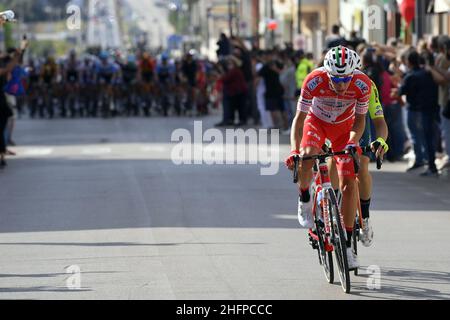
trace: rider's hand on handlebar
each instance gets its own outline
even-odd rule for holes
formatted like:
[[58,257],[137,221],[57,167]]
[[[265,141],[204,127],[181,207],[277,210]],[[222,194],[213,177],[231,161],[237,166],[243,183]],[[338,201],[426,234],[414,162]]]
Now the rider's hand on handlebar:
[[346,145],[345,149],[349,155],[353,149],[355,156],[361,156],[363,152],[362,148],[356,143],[354,141],[350,140],[349,140]]
[[379,137],[377,140],[371,143],[372,152],[374,152],[375,153],[377,158],[379,158],[383,159],[386,152],[387,153],[389,151],[389,147],[385,140],[383,138]]
[[353,149],[356,151],[357,151],[358,146],[354,141],[350,140],[347,143],[346,148],[345,146],[345,150],[351,151],[349,150]]
[[293,170],[294,168],[294,160],[295,156],[299,156],[300,154],[301,153],[297,150],[293,150],[295,151],[291,151],[290,155],[286,158],[285,162],[286,166],[289,170]]

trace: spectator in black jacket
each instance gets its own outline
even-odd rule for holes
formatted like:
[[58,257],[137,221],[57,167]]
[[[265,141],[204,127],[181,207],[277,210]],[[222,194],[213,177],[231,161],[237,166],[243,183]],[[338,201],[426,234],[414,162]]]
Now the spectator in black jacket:
[[272,117],[272,121],[275,127],[283,129],[283,132],[287,132],[289,129],[288,119],[286,111],[284,105],[284,89],[281,83],[280,79],[280,75],[283,65],[281,65],[275,61],[268,61],[258,73],[264,80],[266,87],[265,96],[266,110],[270,112]]
[[231,45],[229,40],[227,36],[223,33],[222,33],[218,42],[217,43],[218,47],[217,54],[219,60],[220,60],[226,57],[231,54]]
[[408,122],[408,126],[411,132],[415,156],[415,163],[407,170],[409,171],[423,167],[428,160],[428,169],[421,176],[438,176],[438,173],[435,162],[436,142],[436,129],[439,112],[438,99],[438,86],[434,81],[432,75],[420,65],[421,61],[420,54],[414,50],[408,53],[407,60],[409,71],[404,78],[398,93],[400,95],[406,95],[407,102]]

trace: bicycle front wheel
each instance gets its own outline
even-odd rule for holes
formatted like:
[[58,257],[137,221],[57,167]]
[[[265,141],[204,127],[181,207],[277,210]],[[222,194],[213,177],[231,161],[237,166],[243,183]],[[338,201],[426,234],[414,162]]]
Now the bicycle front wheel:
[[330,198],[330,202],[329,204],[332,234],[331,236],[334,247],[335,256],[337,263],[342,290],[346,293],[350,293],[350,274],[348,264],[346,238],[341,222],[339,209],[334,192],[329,193]]
[[330,252],[326,251],[325,242],[325,235],[323,223],[319,220],[316,220],[316,227],[318,239],[318,245],[319,259],[324,271],[325,276],[329,284],[332,284],[334,281],[334,271],[332,254],[331,250]]
[[[359,219],[358,215],[357,215],[354,228],[352,235],[353,249],[356,256],[358,253],[358,248],[359,234],[360,228],[358,220]],[[358,276],[359,272],[358,273],[358,268],[355,268],[354,271],[354,275],[357,276]]]

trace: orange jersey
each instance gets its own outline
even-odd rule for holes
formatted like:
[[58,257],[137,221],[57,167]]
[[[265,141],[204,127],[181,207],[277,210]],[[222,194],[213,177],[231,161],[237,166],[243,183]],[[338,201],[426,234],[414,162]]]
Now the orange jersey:
[[315,70],[305,79],[298,104],[298,111],[312,114],[322,121],[332,124],[337,124],[352,120],[356,114],[366,114],[368,110],[372,83],[369,77],[356,69],[349,87],[344,95],[339,95],[332,89],[331,82],[325,68],[320,68]]

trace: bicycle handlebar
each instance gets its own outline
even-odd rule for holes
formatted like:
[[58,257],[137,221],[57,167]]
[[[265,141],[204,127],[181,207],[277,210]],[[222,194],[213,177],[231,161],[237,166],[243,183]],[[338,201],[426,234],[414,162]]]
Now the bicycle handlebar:
[[300,157],[296,156],[295,158],[294,156],[294,165],[293,180],[296,185],[298,182],[298,168],[300,161]]
[[[356,155],[359,153],[365,153],[370,152],[374,153],[370,145],[365,147],[358,147],[352,148],[338,152],[333,152],[327,148],[325,153],[321,154],[303,157],[301,156],[294,156],[294,162],[293,179],[294,183],[298,183],[299,178],[298,175],[298,167],[301,161],[326,159],[327,158],[336,156],[345,155],[349,154],[352,157],[354,164],[355,173],[358,174],[360,169],[360,165]],[[379,157],[377,157],[377,169],[380,170],[382,166],[382,159]],[[376,151],[380,145],[377,141],[374,146]],[[379,144],[377,147],[377,143]]]

